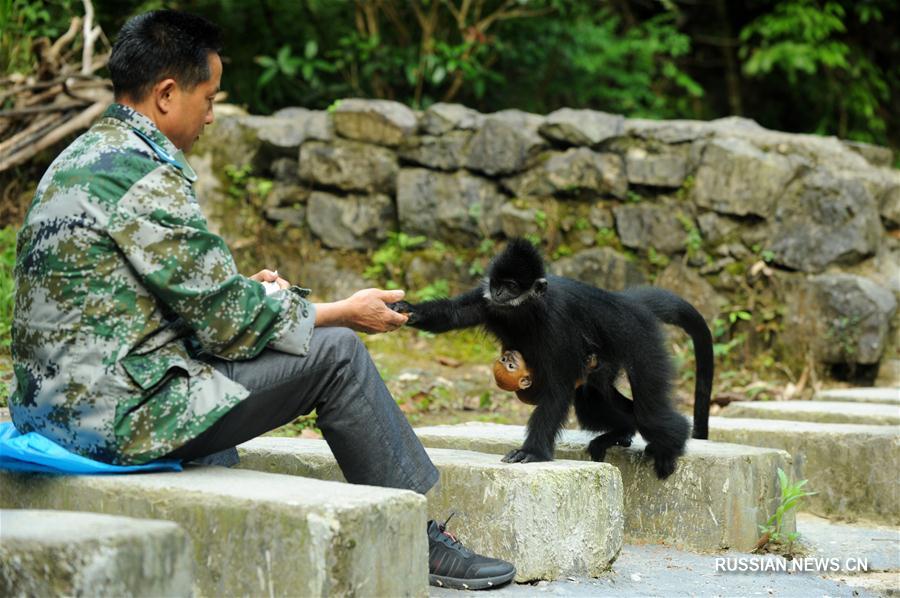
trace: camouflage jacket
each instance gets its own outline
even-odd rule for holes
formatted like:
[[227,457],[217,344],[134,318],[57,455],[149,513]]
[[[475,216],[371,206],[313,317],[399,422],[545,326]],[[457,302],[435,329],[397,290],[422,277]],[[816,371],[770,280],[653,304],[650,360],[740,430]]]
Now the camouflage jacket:
[[308,349],[314,323],[314,307],[305,298],[310,291],[296,287],[267,296],[262,285],[239,274],[224,240],[209,231],[192,189],[194,174],[181,152],[144,116],[123,105],[112,104],[97,123],[59,155],[42,178],[17,239],[12,347],[14,378],[10,404],[12,419],[20,432],[36,431],[84,457],[122,464],[143,463],[165,455],[204,431],[249,393],[201,360],[204,353],[231,360],[251,359],[268,346],[302,356]]

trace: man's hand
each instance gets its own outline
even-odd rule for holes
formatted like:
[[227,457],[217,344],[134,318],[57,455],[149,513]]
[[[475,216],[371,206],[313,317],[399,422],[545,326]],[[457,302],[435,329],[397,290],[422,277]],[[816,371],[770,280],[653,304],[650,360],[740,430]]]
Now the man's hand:
[[291,286],[289,282],[279,276],[277,271],[265,269],[249,277],[252,280],[263,283],[276,283],[279,289],[286,289]]
[[316,304],[316,326],[345,326],[357,331],[369,333],[376,333],[392,331],[406,323],[408,316],[396,312],[387,307],[386,303],[395,302],[402,299],[405,291],[399,290],[388,291],[374,288],[357,291],[351,297],[337,302]]

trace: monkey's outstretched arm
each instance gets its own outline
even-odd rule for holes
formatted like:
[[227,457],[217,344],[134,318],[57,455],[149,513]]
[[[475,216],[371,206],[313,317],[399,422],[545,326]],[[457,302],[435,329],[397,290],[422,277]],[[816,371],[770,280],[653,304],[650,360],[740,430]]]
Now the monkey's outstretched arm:
[[450,299],[441,299],[415,304],[411,304],[405,301],[389,304],[390,308],[401,313],[407,313],[409,317],[408,324],[416,328],[436,333],[476,326],[485,323],[485,303],[481,288],[477,288]]

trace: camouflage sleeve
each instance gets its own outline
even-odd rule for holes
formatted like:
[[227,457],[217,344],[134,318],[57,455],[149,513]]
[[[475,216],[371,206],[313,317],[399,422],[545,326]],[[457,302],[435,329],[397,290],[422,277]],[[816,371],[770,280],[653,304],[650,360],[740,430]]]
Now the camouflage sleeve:
[[279,350],[302,355],[308,350],[315,319],[314,306],[305,298],[310,291],[296,287],[268,296],[262,285],[239,274],[230,252],[223,240],[209,231],[188,182],[168,166],[161,166],[134,184],[121,199],[108,224],[109,232],[143,285],[188,323],[205,349],[222,358],[236,360],[252,358],[271,342]]

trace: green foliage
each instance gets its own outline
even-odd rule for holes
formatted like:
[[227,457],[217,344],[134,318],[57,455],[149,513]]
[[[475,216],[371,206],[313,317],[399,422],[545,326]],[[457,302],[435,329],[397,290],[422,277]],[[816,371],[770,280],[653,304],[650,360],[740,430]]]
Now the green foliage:
[[687,234],[685,245],[686,253],[689,258],[695,256],[701,251],[703,244],[703,239],[699,229],[693,219],[682,213],[678,213],[677,217]]
[[670,258],[666,255],[657,251],[651,246],[647,248],[647,261],[652,265],[658,268],[665,268],[670,262]]
[[677,13],[662,5],[659,13],[644,20],[626,25],[622,15],[604,2],[558,2],[552,18],[523,20],[500,29],[510,51],[501,55],[500,61],[507,85],[495,92],[507,102],[513,97],[522,98],[526,109],[541,111],[542,105],[599,107],[635,116],[667,117],[683,114],[692,98],[703,97],[703,88],[678,64],[678,58],[687,55],[692,47],[690,37],[677,29]]
[[450,286],[448,281],[444,279],[439,279],[411,294],[412,297],[415,302],[421,302],[450,297]]
[[68,28],[71,16],[75,14],[82,14],[81,2],[76,0],[0,0],[0,64],[5,65],[4,69],[6,74],[15,72],[26,73],[33,72],[35,63],[32,47],[37,38],[46,37],[53,41],[63,34]]
[[291,89],[296,86],[298,80],[302,80],[304,84],[316,88],[323,86],[323,77],[335,72],[337,68],[332,62],[318,58],[318,45],[316,41],[311,39],[305,43],[303,55],[294,55],[290,44],[283,45],[274,56],[256,56],[254,62],[263,68],[257,81],[259,88],[265,88],[271,102],[275,104],[283,104],[291,97]]
[[365,277],[375,280],[385,280],[388,288],[397,288],[396,280],[399,276],[398,267],[401,263],[404,252],[420,246],[426,242],[426,236],[414,236],[401,232],[389,232],[387,240],[373,253],[371,265],[364,272]]
[[[848,33],[848,24],[851,20],[844,3],[835,1],[792,0],[777,3],[771,12],[763,14],[745,26],[740,34],[744,73],[755,80],[773,80],[783,76],[795,96],[816,99],[807,104],[815,121],[811,123],[814,133],[832,133],[865,141],[875,141],[885,133],[888,125],[882,107],[889,104],[892,84],[897,84],[896,71],[892,74],[880,67],[856,45]],[[883,14],[877,2],[867,3],[851,3],[857,18],[864,24],[883,20]]]
[[790,512],[798,508],[802,499],[816,494],[816,492],[809,492],[802,490],[809,480],[801,480],[797,482],[791,482],[783,470],[779,467],[777,471],[781,490],[779,503],[775,511],[764,525],[758,526],[766,542],[761,542],[761,548],[770,544],[781,544],[788,541],[788,551],[792,550],[792,545],[800,535],[795,532],[784,534],[784,517]]
[[10,380],[12,375],[12,368],[10,352],[12,319],[14,302],[14,279],[13,274],[15,258],[16,231],[11,225],[0,229],[0,406],[6,406]]
[[15,258],[16,232],[11,225],[0,229],[0,352],[8,351],[11,342],[10,337],[12,323],[14,296],[14,282],[13,273]]
[[553,251],[552,257],[554,260],[573,255],[573,249],[567,245],[560,245]]
[[620,241],[614,230],[611,228],[600,228],[595,235],[595,242],[600,247],[610,247],[620,249],[621,245]]
[[632,190],[628,190],[626,194],[626,202],[631,203],[638,203],[642,201],[643,197],[639,194]]

